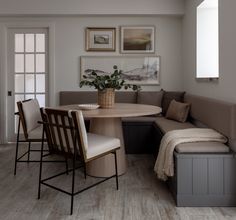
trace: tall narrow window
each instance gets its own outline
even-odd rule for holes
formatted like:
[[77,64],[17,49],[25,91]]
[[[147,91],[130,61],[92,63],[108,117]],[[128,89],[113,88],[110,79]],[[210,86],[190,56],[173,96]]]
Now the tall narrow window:
[[196,78],[219,78],[219,35],[218,12],[218,0],[204,0],[197,8],[197,63]]

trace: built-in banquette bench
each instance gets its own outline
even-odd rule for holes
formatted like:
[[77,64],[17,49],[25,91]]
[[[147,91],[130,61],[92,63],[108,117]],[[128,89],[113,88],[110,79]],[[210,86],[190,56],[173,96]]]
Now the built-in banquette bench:
[[[162,115],[146,117],[124,118],[123,125],[126,153],[152,153],[157,154],[159,145],[162,137],[166,132],[177,129],[181,129],[197,127],[208,127],[216,130],[226,136],[229,140],[227,146],[223,144],[214,142],[203,142],[179,144],[176,148],[174,155],[175,165],[175,176],[169,179],[168,184],[174,196],[177,206],[236,206],[236,160],[234,155],[236,135],[236,105],[234,104],[207,98],[186,94],[183,92],[168,92],[164,91],[154,92],[144,92],[142,91],[137,93],[133,92],[116,92],[116,102],[149,104],[154,105],[161,106],[163,111]],[[167,119],[164,116],[172,99],[182,102],[190,103],[191,107],[188,121],[183,123]],[[95,103],[97,98],[95,92],[66,92],[60,92],[60,105],[87,103]]]

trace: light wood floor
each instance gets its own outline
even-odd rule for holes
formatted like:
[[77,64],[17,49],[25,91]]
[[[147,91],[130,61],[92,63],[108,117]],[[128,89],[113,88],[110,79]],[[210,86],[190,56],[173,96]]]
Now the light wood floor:
[[[115,187],[115,179],[110,180],[78,195],[75,198],[73,217],[69,215],[70,207],[70,197],[53,189],[42,186],[41,200],[37,200],[38,177],[39,164],[19,164],[16,177],[13,173],[15,149],[15,145],[2,145],[0,148],[0,219],[3,220],[37,220],[52,219],[50,220],[71,219],[87,220],[85,219],[124,220],[136,219],[141,220],[156,220],[161,219],[166,220],[171,219],[192,220],[217,219],[221,220],[226,219],[236,219],[236,208],[177,208],[165,184],[157,180],[153,172],[154,158],[150,155],[127,155],[128,161],[128,169],[127,173],[119,178],[119,183],[120,189],[117,191]],[[48,175],[64,169],[64,164],[53,164],[44,166],[44,173]],[[62,176],[53,182],[65,187],[69,187],[71,176]],[[77,171],[77,181],[76,186],[80,187],[85,184],[82,171]],[[95,181],[97,179],[88,177],[86,183]],[[22,145],[22,149],[26,148]]]

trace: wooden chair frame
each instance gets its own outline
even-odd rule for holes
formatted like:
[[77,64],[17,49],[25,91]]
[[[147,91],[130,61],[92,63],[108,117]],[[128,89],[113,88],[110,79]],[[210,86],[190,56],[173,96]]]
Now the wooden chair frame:
[[[87,160],[83,152],[81,142],[77,120],[76,114],[75,110],[71,112],[71,117],[69,116],[69,112],[64,110],[49,109],[45,109],[41,108],[41,113],[43,121],[43,132],[41,150],[40,163],[39,180],[38,195],[38,199],[40,199],[41,193],[41,184],[59,191],[71,196],[71,202],[70,213],[72,216],[73,212],[74,196],[99,184],[116,176],[116,187],[118,191],[118,181],[117,160],[117,156],[116,152],[120,147],[93,158]],[[86,163],[90,161],[111,153],[114,154],[115,166],[115,174],[109,177],[107,177],[97,182],[75,192],[74,186],[75,184],[75,170],[84,167],[84,175],[86,179]],[[72,168],[65,171],[46,178],[42,179],[42,165],[44,161],[43,158],[49,155],[43,155],[45,138],[44,137],[44,133],[46,136],[47,142],[53,153],[57,154],[61,154],[68,158],[72,159]],[[64,174],[69,173],[67,172],[72,172],[72,176],[71,191],[67,191],[46,182],[47,181]],[[73,141],[73,151],[72,153],[69,144],[67,129],[69,129]],[[54,149],[57,144],[58,146],[54,133],[54,129],[58,130],[57,131],[59,142],[61,149],[60,151]],[[63,147],[62,134],[61,132],[65,132],[63,134],[65,138],[66,146],[68,151],[66,152]],[[62,117],[66,117],[70,125],[66,125],[65,121]],[[80,165],[76,167],[76,161],[80,161]],[[58,123],[60,117],[61,124]],[[55,120],[53,122],[52,118],[53,116]]]

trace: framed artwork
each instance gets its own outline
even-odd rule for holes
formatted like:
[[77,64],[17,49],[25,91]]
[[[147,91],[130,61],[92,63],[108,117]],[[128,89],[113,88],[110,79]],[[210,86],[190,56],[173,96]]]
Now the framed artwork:
[[97,28],[89,27],[87,28],[86,29],[86,51],[115,51],[116,41],[116,28]]
[[123,53],[154,53],[155,51],[155,27],[153,26],[122,26],[120,29],[120,52]]
[[119,69],[123,71],[122,74],[122,78],[128,83],[142,85],[160,85],[160,56],[80,56],[80,79],[82,79],[82,75],[86,75],[88,78],[94,69],[96,73],[101,75],[106,74],[111,74],[113,71],[113,65],[117,65]]

